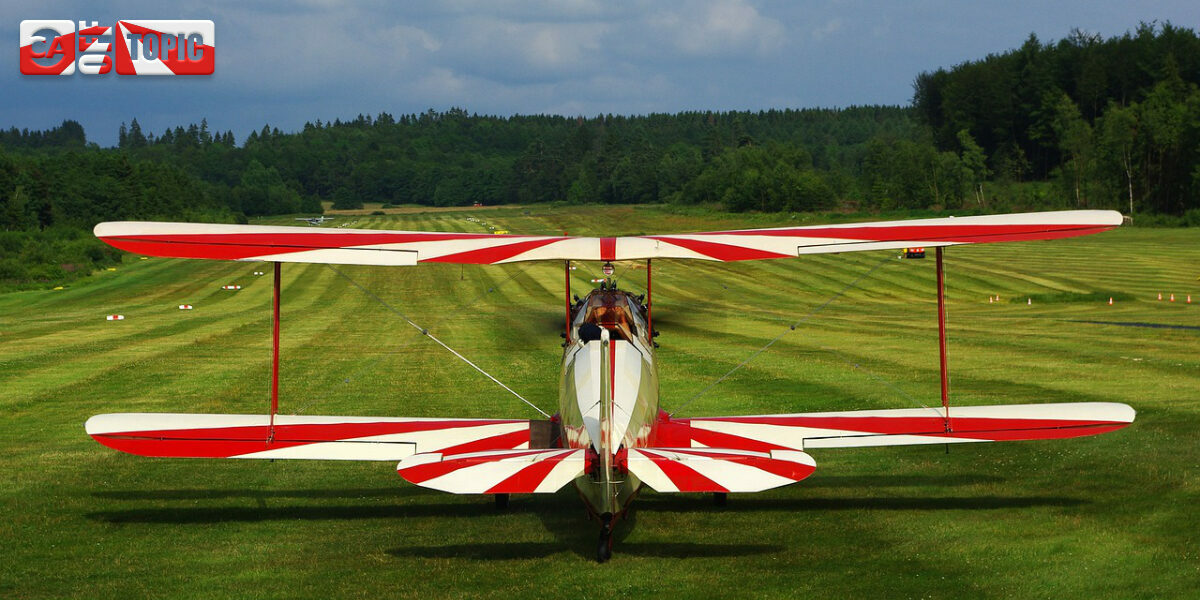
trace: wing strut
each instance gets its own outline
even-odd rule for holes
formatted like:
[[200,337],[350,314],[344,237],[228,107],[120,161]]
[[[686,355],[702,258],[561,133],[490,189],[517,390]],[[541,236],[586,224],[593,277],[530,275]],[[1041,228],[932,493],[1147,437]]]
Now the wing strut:
[[653,345],[654,337],[654,330],[652,324],[652,316],[651,312],[652,308],[651,266],[651,259],[646,258],[647,280],[646,308],[647,316],[647,323],[648,335],[651,342]]
[[570,277],[570,260],[565,260],[565,274],[565,332],[564,336],[566,341],[565,346],[569,346],[571,341],[570,337],[571,333],[571,300]]
[[941,387],[941,399],[944,411],[944,426],[946,434],[951,432],[948,391],[947,342],[946,335],[943,261],[943,247],[939,246],[936,249],[937,292],[939,340],[940,373]]
[[273,313],[272,352],[272,367],[270,401],[269,437],[268,442],[274,438],[274,423],[278,408],[279,370],[280,344],[280,299],[281,277],[281,262],[274,262]]

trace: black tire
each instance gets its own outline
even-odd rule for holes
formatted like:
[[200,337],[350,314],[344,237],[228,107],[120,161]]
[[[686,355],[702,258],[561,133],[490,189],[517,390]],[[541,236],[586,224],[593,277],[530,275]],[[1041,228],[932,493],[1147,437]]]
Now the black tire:
[[606,513],[601,516],[601,528],[597,551],[597,562],[602,563],[606,562],[612,557],[612,546],[613,542],[612,535],[613,514]]
[[606,535],[602,533],[599,542],[597,552],[597,563],[605,563],[611,558],[612,552],[612,544],[611,535]]
[[509,500],[509,494],[505,494],[495,494],[494,496],[495,506],[496,510],[506,510],[508,506]]

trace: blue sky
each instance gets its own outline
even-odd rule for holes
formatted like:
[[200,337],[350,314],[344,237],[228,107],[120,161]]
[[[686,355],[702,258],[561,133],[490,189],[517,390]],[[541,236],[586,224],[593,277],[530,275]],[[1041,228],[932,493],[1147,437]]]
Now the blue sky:
[[[305,122],[387,112],[398,114],[459,107],[482,114],[637,114],[691,110],[743,110],[909,103],[916,74],[1018,47],[1031,32],[1044,41],[1057,40],[1076,28],[1110,37],[1135,28],[1140,21],[1169,21],[1178,26],[1200,28],[1200,2],[1193,0],[1154,1],[966,2],[915,0],[904,2],[702,0],[669,2],[451,0],[442,2],[200,1],[177,5],[145,1],[117,3],[0,0],[0,12],[11,50],[0,54],[0,127],[47,128],[69,118],[82,122],[91,141],[114,145],[119,124],[135,117],[150,132],[207,118],[212,130],[233,129],[240,143],[250,131],[268,123],[286,131],[298,130]],[[216,23],[216,74],[207,77],[21,76],[17,65],[18,25],[22,19],[94,20],[110,25],[118,19],[210,19]]]

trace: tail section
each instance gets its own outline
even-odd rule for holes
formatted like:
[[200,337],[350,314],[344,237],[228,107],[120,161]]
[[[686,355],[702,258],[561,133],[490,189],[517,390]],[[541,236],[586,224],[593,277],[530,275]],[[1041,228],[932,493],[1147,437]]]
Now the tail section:
[[542,450],[516,450],[481,452],[452,455],[441,453],[426,453],[415,455],[400,461],[397,470],[404,479],[419,486],[456,494],[511,493],[553,493],[584,473],[586,460],[585,449],[546,449]]
[[629,450],[627,461],[629,471],[654,490],[660,492],[757,492],[797,482],[811,475],[815,469],[815,461],[805,452],[782,450],[764,452],[711,448],[639,448]]

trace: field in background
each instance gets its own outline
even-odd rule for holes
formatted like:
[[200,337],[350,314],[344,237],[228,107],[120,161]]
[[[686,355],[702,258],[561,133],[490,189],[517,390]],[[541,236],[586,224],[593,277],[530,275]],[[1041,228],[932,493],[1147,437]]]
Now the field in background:
[[[721,509],[704,496],[642,493],[607,565],[592,563],[596,531],[570,487],[553,496],[515,496],[507,512],[498,513],[487,498],[439,494],[402,483],[390,463],[163,460],[120,455],[86,438],[83,421],[103,412],[262,412],[268,405],[271,282],[269,265],[137,258],[61,290],[0,294],[0,597],[73,597],[635,597],[652,593],[696,597],[1189,597],[1200,585],[1200,449],[1200,231],[1129,229],[1073,240],[952,248],[946,251],[952,402],[963,405],[1033,402],[1116,401],[1134,405],[1139,420],[1115,434],[1067,441],[851,450],[814,452],[818,472],[802,483],[762,494],[735,496]],[[657,261],[654,282],[663,406],[674,410],[794,322],[808,318],[767,352],[683,409],[682,416],[933,406],[939,403],[933,260],[897,260],[893,251],[735,264]],[[305,414],[534,417],[534,413],[322,265],[284,265],[281,411]],[[521,263],[504,267],[338,268],[543,408],[555,411],[562,314],[562,265]],[[514,234],[631,234],[790,224],[788,215],[675,214],[664,208],[596,207],[491,209],[474,216]],[[463,211],[342,217],[324,226],[486,232]],[[637,264],[616,267],[622,286],[641,289],[646,272]],[[574,272],[573,287],[584,290],[600,265],[586,262]],[[814,310],[872,267],[873,274],[817,314]]]

